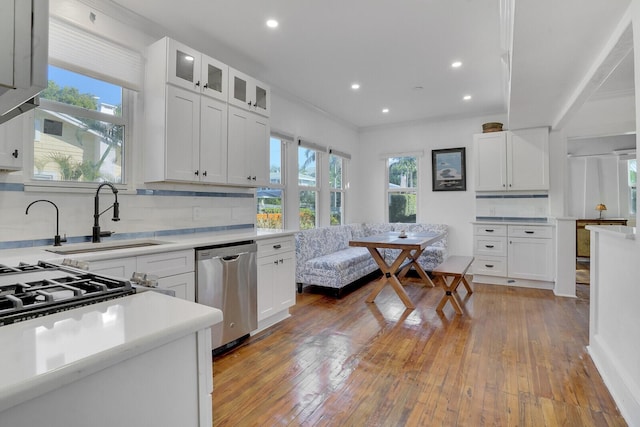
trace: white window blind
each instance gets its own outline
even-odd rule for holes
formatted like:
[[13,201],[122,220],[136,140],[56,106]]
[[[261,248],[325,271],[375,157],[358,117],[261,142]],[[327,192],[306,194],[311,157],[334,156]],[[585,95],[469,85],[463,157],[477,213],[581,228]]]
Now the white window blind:
[[95,78],[113,83],[129,89],[138,90],[142,89],[144,66],[143,58],[140,53],[74,26],[66,22],[51,17],[49,25],[49,62],[54,65],[81,72]]

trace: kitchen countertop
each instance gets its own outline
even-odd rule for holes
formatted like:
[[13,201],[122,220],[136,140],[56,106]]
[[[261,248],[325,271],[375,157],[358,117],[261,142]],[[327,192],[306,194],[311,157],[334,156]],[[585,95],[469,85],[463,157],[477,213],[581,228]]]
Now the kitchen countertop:
[[42,260],[60,264],[66,258],[84,261],[94,261],[118,258],[123,258],[158,253],[168,252],[220,244],[224,244],[247,240],[258,240],[282,236],[289,236],[295,234],[295,230],[253,230],[247,231],[197,233],[180,234],[150,238],[119,240],[115,238],[103,238],[102,243],[77,243],[63,244],[61,248],[70,248],[76,245],[100,245],[104,243],[122,243],[140,241],[158,241],[162,244],[148,246],[71,254],[56,254],[47,250],[56,249],[52,246],[9,249],[0,250],[0,263],[8,266],[17,265],[21,262],[28,263],[35,263]]
[[636,227],[623,226],[607,225],[588,225],[584,228],[591,231],[598,232],[630,240],[636,240]]
[[472,221],[472,224],[490,224],[513,225],[522,225],[533,226],[537,225],[546,226],[556,226],[556,221],[552,218],[548,218],[545,220],[540,220],[522,219],[522,220],[511,218],[509,219],[485,219]]
[[217,309],[153,292],[144,292],[0,327],[0,340],[3,344],[0,350],[0,412],[128,359],[222,321],[222,312]]

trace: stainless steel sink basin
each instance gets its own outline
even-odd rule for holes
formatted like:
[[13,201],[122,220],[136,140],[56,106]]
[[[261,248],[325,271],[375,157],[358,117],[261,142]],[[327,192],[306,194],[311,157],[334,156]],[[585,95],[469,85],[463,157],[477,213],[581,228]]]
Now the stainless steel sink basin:
[[169,242],[153,240],[134,240],[132,241],[118,241],[94,243],[89,243],[71,244],[67,246],[63,246],[52,249],[46,249],[47,251],[58,254],[63,255],[87,253],[107,251],[113,250],[145,247],[165,244]]

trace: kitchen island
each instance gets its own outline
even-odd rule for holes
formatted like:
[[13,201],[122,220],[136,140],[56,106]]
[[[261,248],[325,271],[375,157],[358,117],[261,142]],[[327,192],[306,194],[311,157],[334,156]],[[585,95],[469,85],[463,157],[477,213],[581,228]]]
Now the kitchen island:
[[44,425],[54,427],[96,427],[120,425],[143,426],[212,426],[211,394],[213,389],[209,326],[223,321],[220,310],[153,292],[144,292],[0,327],[0,340],[3,344],[0,353],[0,425],[16,427]]

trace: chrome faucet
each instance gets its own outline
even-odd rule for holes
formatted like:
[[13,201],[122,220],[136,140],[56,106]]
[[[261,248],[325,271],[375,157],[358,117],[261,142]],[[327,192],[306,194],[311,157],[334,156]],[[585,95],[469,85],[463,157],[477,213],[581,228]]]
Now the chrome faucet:
[[[106,182],[99,185],[96,191],[94,202],[94,223],[92,231],[92,242],[96,243],[100,242],[100,237],[108,237],[113,233],[109,231],[105,232],[100,231],[99,221],[99,217],[109,209],[113,208],[113,216],[112,221],[119,221],[119,205],[117,197],[118,190],[114,185],[108,182]],[[115,200],[113,204],[103,211],[99,213],[99,193],[102,187],[109,186],[114,194]]]
[[54,246],[61,246],[61,242],[66,242],[66,235],[62,240],[59,234],[59,210],[56,204],[50,200],[41,199],[34,201],[28,205],[24,214],[28,215],[29,209],[33,204],[40,202],[46,202],[51,204],[55,207],[56,213],[56,234],[54,237]]

